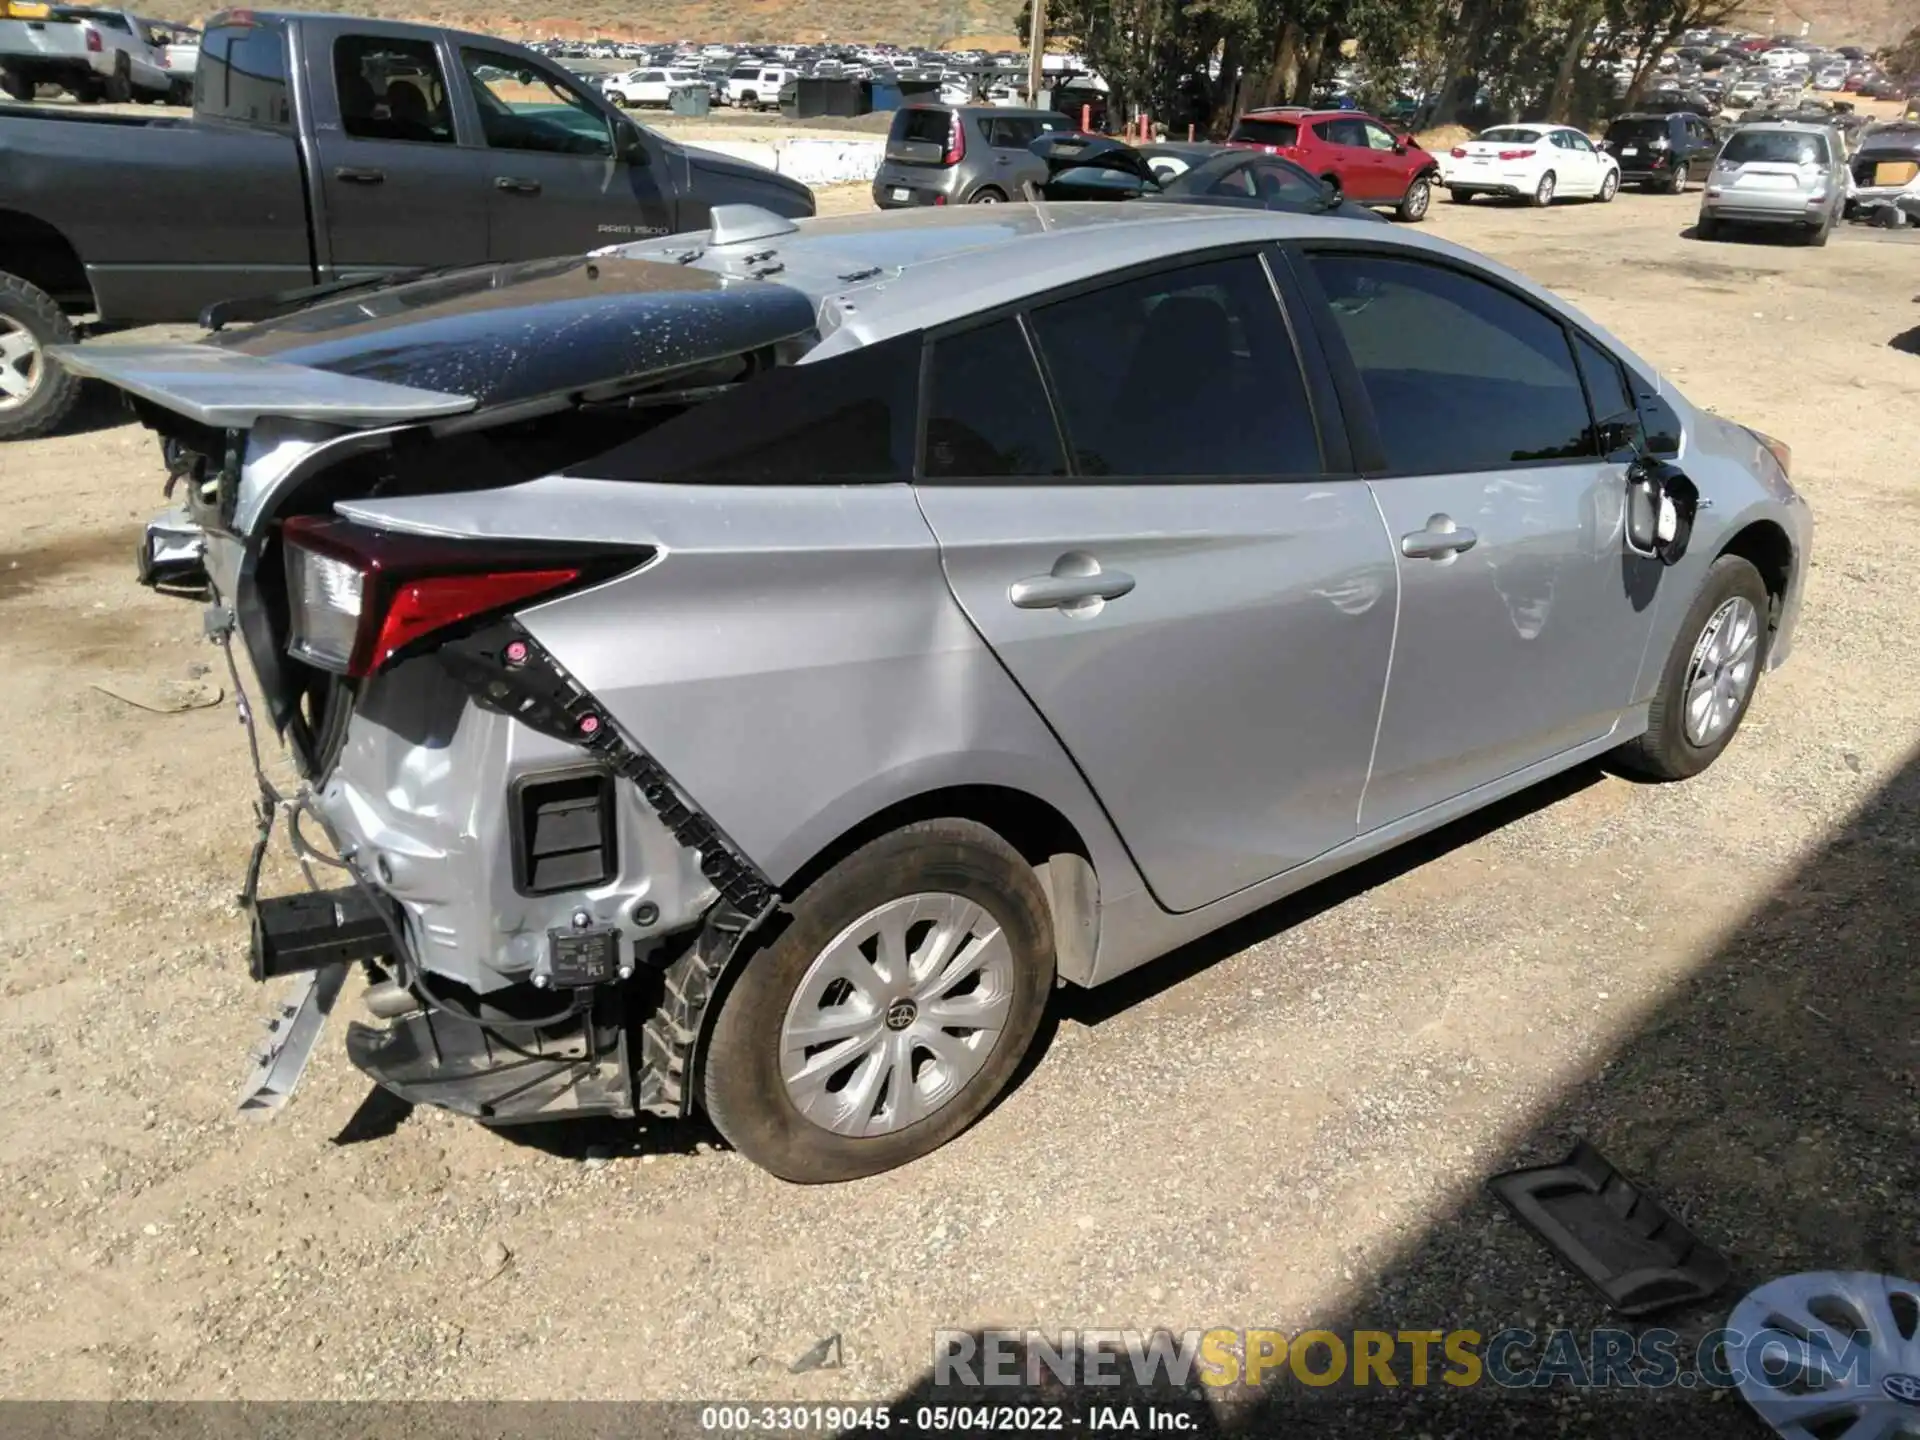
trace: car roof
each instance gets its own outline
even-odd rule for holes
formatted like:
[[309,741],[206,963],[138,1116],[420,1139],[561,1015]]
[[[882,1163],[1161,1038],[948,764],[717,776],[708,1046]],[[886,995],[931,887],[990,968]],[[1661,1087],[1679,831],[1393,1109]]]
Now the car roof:
[[[916,330],[938,327],[1134,266],[1227,247],[1331,237],[1463,260],[1560,310],[1566,304],[1525,277],[1473,251],[1431,235],[1330,216],[1200,205],[1087,202],[908,208],[799,220],[791,230],[719,247],[709,247],[710,231],[611,246],[605,253],[685,265],[802,290],[816,303],[822,342],[811,354],[821,358]],[[1582,320],[1624,356],[1633,353],[1595,325]]]
[[1273,119],[1277,118],[1296,119],[1349,118],[1376,119],[1371,113],[1363,110],[1323,109],[1293,106],[1263,107],[1242,112],[1241,119]]

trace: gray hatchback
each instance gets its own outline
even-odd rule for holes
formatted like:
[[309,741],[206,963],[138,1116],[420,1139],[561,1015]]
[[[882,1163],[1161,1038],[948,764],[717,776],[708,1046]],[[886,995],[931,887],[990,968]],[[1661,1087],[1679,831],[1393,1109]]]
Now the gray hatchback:
[[261,816],[288,815],[300,849],[335,866],[330,891],[254,899],[254,975],[296,977],[251,1103],[283,1098],[351,964],[370,972],[349,1058],[386,1088],[493,1123],[702,1109],[744,1155],[792,1180],[848,1179],[919,1157],[973,1124],[1017,1075],[1057,983],[1092,987],[1368,857],[1596,756],[1662,780],[1699,773],[1732,741],[1762,674],[1789,654],[1814,529],[1777,443],[1689,403],[1645,361],[1541,287],[1457,245],[1377,224],[1249,209],[1053,203],[793,221],[719,206],[712,232],[354,292],[203,345],[77,346],[64,359],[141,397],[207,538],[212,630],[257,672],[257,714],[284,732],[303,780],[292,792],[261,781]]
[[967,203],[995,203],[1024,199],[1024,182],[1044,183],[1049,169],[1028,147],[1044,133],[1073,130],[1072,120],[1057,111],[914,104],[896,112],[872,190],[874,204],[881,209]]

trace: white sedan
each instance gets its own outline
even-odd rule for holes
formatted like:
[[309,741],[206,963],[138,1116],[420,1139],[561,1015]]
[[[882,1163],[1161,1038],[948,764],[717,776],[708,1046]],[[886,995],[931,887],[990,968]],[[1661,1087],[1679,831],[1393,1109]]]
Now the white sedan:
[[671,102],[672,91],[679,88],[705,88],[706,82],[702,76],[694,72],[659,68],[634,70],[608,79],[601,86],[602,92],[617,105],[623,108],[646,106],[668,107]]
[[1439,183],[1448,189],[1452,200],[1463,203],[1480,194],[1522,198],[1542,208],[1558,197],[1587,197],[1610,202],[1620,186],[1620,170],[1616,159],[1597,148],[1585,132],[1565,125],[1517,124],[1493,127],[1439,157]]

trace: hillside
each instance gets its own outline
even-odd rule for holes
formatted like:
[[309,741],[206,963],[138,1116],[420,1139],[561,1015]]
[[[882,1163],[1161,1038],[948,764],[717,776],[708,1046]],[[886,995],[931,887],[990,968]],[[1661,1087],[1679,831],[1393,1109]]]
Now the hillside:
[[[642,7],[616,0],[545,0],[551,14],[505,9],[495,0],[458,0],[422,6],[402,0],[390,9],[373,0],[300,0],[288,7],[421,20],[520,39],[553,38],[652,41],[680,40],[817,43],[825,40],[929,45],[958,42],[985,48],[1011,47],[1021,0],[939,0],[931,5],[910,0],[665,0]],[[1915,0],[1756,0],[1742,18],[1746,27],[1766,33],[1796,33],[1806,22],[1811,39],[1828,44],[1857,43],[1874,47],[1899,40],[1915,22]],[[151,0],[144,11],[166,19],[196,21],[210,13],[205,0]]]

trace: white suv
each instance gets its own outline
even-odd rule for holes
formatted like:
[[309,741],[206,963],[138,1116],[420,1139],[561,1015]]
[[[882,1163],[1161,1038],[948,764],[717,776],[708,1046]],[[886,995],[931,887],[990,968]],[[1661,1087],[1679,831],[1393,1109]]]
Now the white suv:
[[635,70],[609,79],[601,87],[604,94],[617,105],[623,108],[646,106],[666,107],[670,104],[672,91],[679,88],[705,88],[704,77],[692,72],[659,68]]

